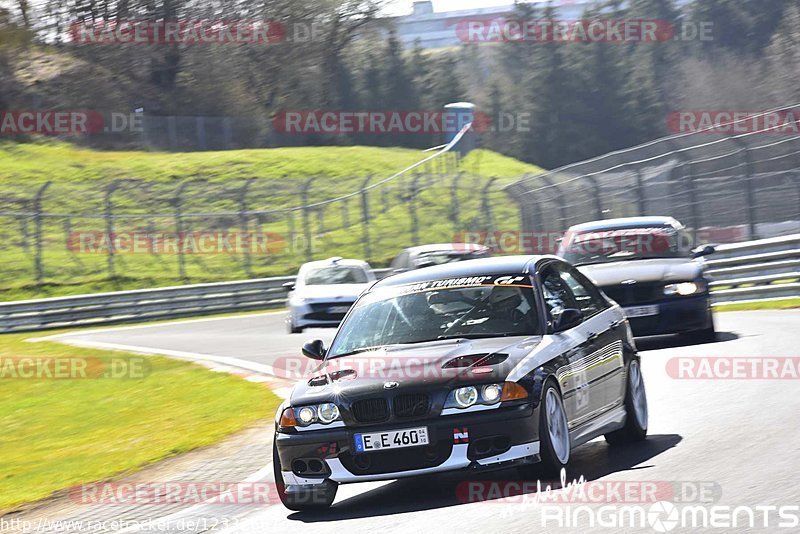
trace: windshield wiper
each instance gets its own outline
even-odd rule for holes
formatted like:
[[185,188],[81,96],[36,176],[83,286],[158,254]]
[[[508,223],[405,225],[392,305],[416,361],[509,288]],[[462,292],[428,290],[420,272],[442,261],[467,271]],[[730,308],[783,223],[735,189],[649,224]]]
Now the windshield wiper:
[[531,334],[508,332],[503,333],[473,333],[455,334],[441,335],[434,339],[426,340],[423,342],[428,342],[444,340],[461,339],[475,339],[501,337],[522,336],[530,335]]
[[359,348],[343,353],[330,356],[328,359],[343,357],[352,355],[364,352],[381,349],[391,345],[379,345],[377,346],[363,347]]

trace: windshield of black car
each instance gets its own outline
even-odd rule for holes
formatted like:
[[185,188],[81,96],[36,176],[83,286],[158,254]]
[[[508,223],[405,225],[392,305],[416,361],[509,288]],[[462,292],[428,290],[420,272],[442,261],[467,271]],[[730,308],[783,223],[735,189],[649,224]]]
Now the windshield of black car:
[[354,284],[360,284],[367,283],[368,279],[366,271],[362,268],[357,266],[331,266],[327,267],[315,268],[309,270],[304,277],[304,285]]
[[460,337],[472,338],[533,335],[540,334],[540,322],[536,309],[533,291],[527,276],[512,275],[508,276],[481,276],[464,279],[441,280],[377,289],[361,297],[342,325],[328,353],[330,358],[373,347],[415,343]]
[[580,265],[655,258],[687,258],[687,252],[682,245],[680,232],[671,227],[639,227],[613,230],[599,230],[587,232],[568,232],[559,249],[558,255],[574,265]]

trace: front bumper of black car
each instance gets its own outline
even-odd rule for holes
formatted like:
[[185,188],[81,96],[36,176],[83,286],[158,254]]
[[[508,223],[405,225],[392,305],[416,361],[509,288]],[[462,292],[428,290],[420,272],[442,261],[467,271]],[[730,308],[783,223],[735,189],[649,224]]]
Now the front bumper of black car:
[[[373,425],[354,428],[343,427],[321,430],[276,433],[276,444],[286,488],[306,487],[324,483],[328,480],[339,483],[386,480],[464,469],[487,469],[539,461],[538,409],[528,404],[476,412],[441,416],[387,425]],[[429,445],[360,453],[355,452],[354,437],[355,433],[368,433],[424,427],[428,429]],[[312,463],[320,472],[312,474],[297,471],[298,460],[300,465]]]
[[[628,319],[634,336],[643,336],[684,333],[709,328],[713,325],[710,294],[706,293],[697,296],[687,297],[676,297],[662,300],[656,303],[658,310],[658,314],[642,317],[632,317]],[[645,304],[626,304],[625,308],[654,304],[649,303]]]

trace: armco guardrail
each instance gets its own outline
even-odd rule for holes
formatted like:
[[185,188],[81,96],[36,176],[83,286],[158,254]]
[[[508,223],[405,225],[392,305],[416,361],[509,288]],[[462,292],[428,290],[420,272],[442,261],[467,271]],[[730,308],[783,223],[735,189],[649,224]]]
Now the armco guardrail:
[[[202,284],[86,295],[0,303],[0,333],[37,330],[60,327],[147,321],[178,318],[220,313],[276,308],[285,305],[287,291],[283,284],[293,281],[295,277],[276,277],[252,280]],[[375,269],[375,273],[379,278],[388,275],[390,269]]]
[[776,299],[800,296],[800,234],[791,235],[737,244],[720,245],[707,263],[708,273],[714,281],[711,284],[715,304],[724,303]]
[[[285,305],[287,290],[282,286],[295,277],[276,277],[243,281],[203,284],[13,302],[0,303],[0,332],[26,331],[60,327],[169,319],[219,313],[276,308]],[[738,244],[720,245],[716,254],[707,262],[708,272],[715,281],[711,283],[715,303],[735,302],[800,296],[800,234]],[[375,274],[380,278],[389,274],[391,269],[376,269]]]

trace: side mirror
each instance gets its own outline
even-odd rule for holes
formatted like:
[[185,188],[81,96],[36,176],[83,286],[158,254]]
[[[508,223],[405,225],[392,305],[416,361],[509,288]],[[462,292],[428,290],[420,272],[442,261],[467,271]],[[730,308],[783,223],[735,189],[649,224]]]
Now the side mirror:
[[717,249],[712,245],[705,245],[696,248],[692,250],[691,258],[696,258],[709,255],[715,253]]
[[319,339],[306,342],[302,347],[302,353],[307,357],[314,360],[323,360],[325,356],[326,352],[323,341]]
[[282,287],[288,290],[289,291],[293,291],[295,288],[295,282],[293,281],[291,282],[286,282],[282,284]]
[[583,314],[579,309],[567,308],[562,311],[555,320],[554,325],[554,332],[558,333],[575,327],[582,323],[583,319]]

